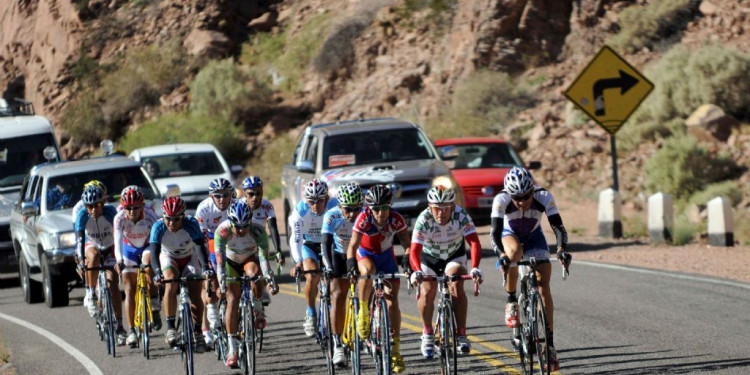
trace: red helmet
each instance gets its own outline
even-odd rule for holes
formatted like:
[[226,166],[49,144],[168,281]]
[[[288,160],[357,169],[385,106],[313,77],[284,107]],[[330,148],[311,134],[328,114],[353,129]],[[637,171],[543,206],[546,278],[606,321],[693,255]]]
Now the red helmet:
[[185,203],[183,199],[177,196],[173,196],[165,199],[162,204],[162,210],[165,216],[179,216],[183,214],[186,208]]
[[121,194],[120,202],[123,207],[139,206],[144,204],[144,195],[140,188],[136,186],[131,185],[124,188]]

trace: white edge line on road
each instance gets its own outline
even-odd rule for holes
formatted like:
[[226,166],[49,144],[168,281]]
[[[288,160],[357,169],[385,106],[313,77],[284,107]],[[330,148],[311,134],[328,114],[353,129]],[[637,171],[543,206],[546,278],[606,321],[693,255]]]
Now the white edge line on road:
[[0,313],[0,318],[4,319],[11,322],[31,330],[43,336],[67,352],[79,362],[81,363],[86,370],[88,370],[89,374],[96,375],[103,375],[102,371],[97,367],[95,363],[80,351],[53,333],[48,331],[45,329],[23,320],[6,314]]
[[573,261],[573,264],[580,264],[597,267],[604,268],[622,270],[640,273],[649,274],[672,277],[675,278],[710,283],[714,284],[731,286],[746,289],[750,289],[750,284],[746,284],[742,283],[704,277],[686,275],[663,271],[659,271],[627,266],[622,266],[610,264],[585,261]]

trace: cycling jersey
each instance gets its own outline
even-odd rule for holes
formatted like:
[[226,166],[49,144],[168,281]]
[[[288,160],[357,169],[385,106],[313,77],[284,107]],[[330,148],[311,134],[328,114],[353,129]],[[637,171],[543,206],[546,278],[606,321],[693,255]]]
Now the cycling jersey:
[[348,220],[346,218],[339,207],[335,207],[325,213],[321,230],[323,234],[332,234],[334,238],[334,242],[333,243],[335,252],[345,254],[348,248],[352,235],[352,231],[354,224]]
[[[209,197],[201,201],[197,208],[195,217],[199,224],[200,229],[205,234],[207,239],[213,239],[216,228],[225,220],[227,219],[228,209],[221,211],[216,205],[211,197]],[[208,251],[213,252],[213,247],[210,246]]]
[[117,213],[114,220],[114,244],[115,256],[118,262],[122,262],[124,258],[135,262],[135,266],[139,264],[140,255],[149,245],[148,241],[153,224],[159,220],[155,212],[149,206],[143,206],[141,214],[141,218],[136,222],[131,221],[124,210]]
[[[260,205],[257,209],[253,209],[253,223],[257,224],[265,228],[267,220],[272,218],[276,218],[275,211],[273,206],[269,200],[263,199]],[[247,201],[248,205],[251,204]]]
[[291,254],[296,263],[303,260],[303,245],[308,244],[315,244],[319,245],[321,242],[321,229],[325,212],[337,206],[339,202],[334,198],[330,198],[326,205],[324,210],[320,215],[316,215],[312,210],[306,201],[302,200],[296,206],[290,217],[290,225],[292,229],[292,239],[290,242]]
[[535,185],[534,187],[533,200],[529,209],[525,211],[520,211],[512,202],[510,195],[506,192],[502,192],[495,197],[493,203],[491,217],[496,218],[503,218],[503,236],[513,234],[519,237],[527,236],[541,227],[541,217],[546,213],[548,217],[559,213],[553,197],[550,192]]
[[472,220],[468,213],[458,206],[454,207],[452,215],[446,225],[439,225],[433,216],[429,208],[425,209],[419,216],[415,224],[412,236],[412,244],[416,243],[423,245],[423,252],[435,258],[446,260],[457,251],[461,248],[464,243],[464,238],[476,232],[476,229]]
[[[249,233],[244,236],[236,236],[232,228],[232,224],[228,219],[220,224],[215,233],[215,247],[218,259],[222,262],[229,260],[237,264],[243,264],[253,257],[258,257],[261,268],[264,275],[270,274],[270,266],[267,260],[268,242],[268,238],[263,227],[256,224],[251,225]],[[220,275],[224,272],[223,266],[217,268]]]
[[169,231],[163,219],[159,219],[152,227],[149,240],[150,243],[159,245],[162,253],[167,255],[172,258],[176,258],[180,259],[189,257],[194,255],[196,251],[196,244],[203,244],[203,237],[198,223],[196,219],[190,216],[185,216],[183,220],[183,227],[176,232]]
[[79,242],[78,249],[78,255],[82,260],[84,256],[83,234],[85,233],[86,239],[86,243],[85,247],[97,246],[100,250],[111,248],[114,243],[114,225],[113,227],[114,218],[117,213],[115,207],[104,203],[102,215],[95,219],[90,216],[87,210],[80,210],[76,218],[75,225],[75,232],[79,234],[78,237]]
[[368,208],[359,214],[353,226],[353,231],[363,235],[360,245],[360,248],[364,249],[372,253],[380,253],[393,247],[393,237],[400,232],[407,230],[406,222],[400,214],[390,209],[390,214],[386,221],[385,225],[381,227],[377,225],[371,211]]

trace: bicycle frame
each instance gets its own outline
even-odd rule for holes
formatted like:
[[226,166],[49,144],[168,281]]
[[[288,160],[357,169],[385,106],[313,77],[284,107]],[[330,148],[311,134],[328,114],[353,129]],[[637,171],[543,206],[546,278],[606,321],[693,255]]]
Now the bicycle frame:
[[369,279],[373,280],[373,291],[370,300],[370,337],[366,339],[366,347],[375,360],[376,373],[380,375],[391,374],[391,369],[390,326],[390,322],[385,294],[385,288],[387,280],[401,278],[409,279],[407,275],[400,273],[383,273],[371,275],[360,275],[358,279]]
[[342,339],[344,347],[347,352],[347,356],[351,358],[352,372],[353,375],[360,375],[361,359],[360,355],[361,351],[361,342],[357,336],[356,328],[357,320],[357,316],[359,309],[359,300],[356,283],[352,282],[350,284],[346,310],[344,330],[342,334]]
[[237,281],[241,283],[242,293],[239,303],[240,319],[239,329],[242,334],[242,343],[239,354],[240,361],[240,365],[243,370],[244,374],[255,374],[255,349],[257,340],[258,353],[262,350],[263,331],[265,326],[265,321],[259,321],[259,314],[264,311],[263,303],[252,296],[251,284],[264,280],[271,283],[275,289],[277,287],[273,278],[260,275],[256,275],[252,277],[245,275],[239,277],[227,277],[226,281]]
[[106,275],[106,271],[113,271],[114,267],[101,265],[94,267],[84,267],[83,272],[96,270],[98,271],[96,293],[98,297],[98,304],[96,317],[96,325],[101,340],[106,340],[106,344],[107,354],[111,354],[114,358],[116,355],[116,319],[112,305],[111,294],[109,288],[110,283]]
[[145,264],[138,266],[132,266],[128,267],[137,269],[136,281],[135,308],[134,327],[137,327],[143,347],[143,355],[150,360],[150,334],[152,327],[153,318],[150,297],[150,283],[148,273],[145,271],[152,266]]

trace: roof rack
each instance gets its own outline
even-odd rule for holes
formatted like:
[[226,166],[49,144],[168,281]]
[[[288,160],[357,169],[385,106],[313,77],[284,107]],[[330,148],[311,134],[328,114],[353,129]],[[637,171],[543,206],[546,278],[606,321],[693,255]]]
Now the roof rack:
[[339,125],[354,124],[352,123],[370,122],[384,120],[397,120],[394,118],[389,117],[379,118],[372,118],[366,119],[360,116],[359,118],[353,120],[349,120],[341,121],[337,118],[335,122],[316,124],[312,125],[307,129],[315,129],[322,128]]
[[5,99],[0,98],[0,117],[21,116],[32,116],[35,114],[34,110],[33,103],[24,99],[18,98],[11,99],[10,102]]

